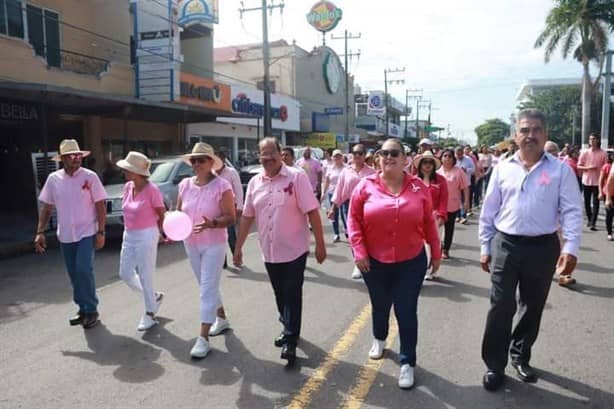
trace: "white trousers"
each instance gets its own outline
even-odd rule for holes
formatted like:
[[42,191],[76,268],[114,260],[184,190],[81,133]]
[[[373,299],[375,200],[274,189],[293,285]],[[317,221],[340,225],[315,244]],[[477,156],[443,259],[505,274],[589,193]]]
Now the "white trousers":
[[159,236],[159,230],[156,225],[155,227],[137,230],[124,230],[122,246],[120,256],[119,276],[129,287],[143,296],[145,305],[145,312],[156,312],[156,304],[153,283],[153,276],[156,265],[157,252]]
[[184,242],[184,244],[189,261],[198,282],[200,291],[200,315],[201,323],[212,324],[215,322],[217,308],[221,305],[220,283],[224,260],[226,253],[226,243],[214,244],[203,244],[195,245]]

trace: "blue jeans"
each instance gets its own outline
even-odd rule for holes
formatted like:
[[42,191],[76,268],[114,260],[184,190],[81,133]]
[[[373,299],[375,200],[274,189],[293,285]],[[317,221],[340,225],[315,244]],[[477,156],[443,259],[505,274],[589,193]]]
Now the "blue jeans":
[[[338,236],[340,234],[339,229],[339,219],[340,213],[341,213],[341,219],[343,224],[346,231],[347,232],[346,218],[343,213],[339,208],[335,206],[335,209],[332,221],[333,230],[334,234]],[[328,193],[328,197],[329,203],[333,204],[332,203],[331,201],[333,193]]]
[[346,237],[347,235],[347,224],[349,209],[349,200],[341,204],[341,215],[344,225],[345,227],[346,225]]
[[362,275],[367,286],[372,306],[373,336],[379,340],[384,340],[388,337],[390,311],[392,304],[399,327],[400,343],[400,350],[399,357],[401,365],[408,364],[412,367],[416,365],[416,351],[418,326],[417,311],[418,298],[426,272],[427,262],[426,254],[424,250],[416,257],[409,260],[397,263],[382,263],[370,257],[370,271]]
[[80,239],[82,240],[72,243],[60,243],[67,271],[73,288],[73,300],[79,307],[79,312],[84,313],[92,313],[97,311],[98,299],[96,295],[96,287],[93,267],[95,251],[94,248],[94,240],[95,236],[91,236]]

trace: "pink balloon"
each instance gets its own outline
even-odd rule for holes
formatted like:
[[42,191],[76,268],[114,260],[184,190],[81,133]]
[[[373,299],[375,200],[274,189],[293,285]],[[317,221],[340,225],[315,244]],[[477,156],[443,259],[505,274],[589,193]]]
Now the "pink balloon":
[[163,223],[163,229],[166,235],[173,241],[180,241],[184,240],[192,233],[193,227],[192,221],[188,215],[180,211],[171,211],[166,214]]

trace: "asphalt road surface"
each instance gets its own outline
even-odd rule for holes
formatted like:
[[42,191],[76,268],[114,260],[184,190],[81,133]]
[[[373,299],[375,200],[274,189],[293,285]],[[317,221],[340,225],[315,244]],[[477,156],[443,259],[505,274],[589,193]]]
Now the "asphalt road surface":
[[[451,260],[443,262],[440,281],[425,283],[419,303],[418,361],[415,387],[407,392],[397,388],[398,365],[395,359],[399,344],[395,324],[392,328],[383,360],[371,361],[366,357],[372,341],[368,295],[362,280],[351,280],[352,260],[347,242],[328,244],[329,258],[320,266],[310,256],[305,276],[303,325],[296,366],[287,369],[272,341],[280,330],[275,311],[273,295],[261,258],[255,236],[251,236],[244,250],[245,267],[239,270],[232,268],[223,272],[222,294],[232,329],[211,339],[212,351],[203,361],[190,360],[189,352],[199,331],[197,285],[181,244],[160,246],[155,287],[167,293],[159,315],[161,324],[145,333],[135,331],[143,308],[142,302],[117,276],[120,246],[115,242],[96,255],[96,269],[102,324],[90,331],[68,326],[67,318],[76,311],[59,251],[53,249],[44,255],[29,255],[0,262],[0,408],[328,408],[415,408],[432,409],[557,408],[614,409],[614,242],[606,242],[604,231],[584,233],[575,290],[566,289],[553,284],[531,363],[541,374],[537,384],[522,384],[508,366],[505,387],[496,393],[486,392],[480,384],[484,369],[480,356],[481,338],[489,301],[489,277],[479,269],[476,219],[468,226],[458,226]],[[327,224],[327,242],[333,237]]]

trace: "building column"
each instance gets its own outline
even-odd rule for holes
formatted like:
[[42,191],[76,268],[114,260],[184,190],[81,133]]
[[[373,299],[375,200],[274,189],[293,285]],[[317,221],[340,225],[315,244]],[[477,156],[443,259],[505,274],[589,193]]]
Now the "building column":
[[95,169],[98,174],[102,174],[105,167],[106,158],[104,156],[102,144],[102,118],[99,116],[87,116],[83,124],[83,130],[85,149],[91,151],[91,155],[95,160]]

